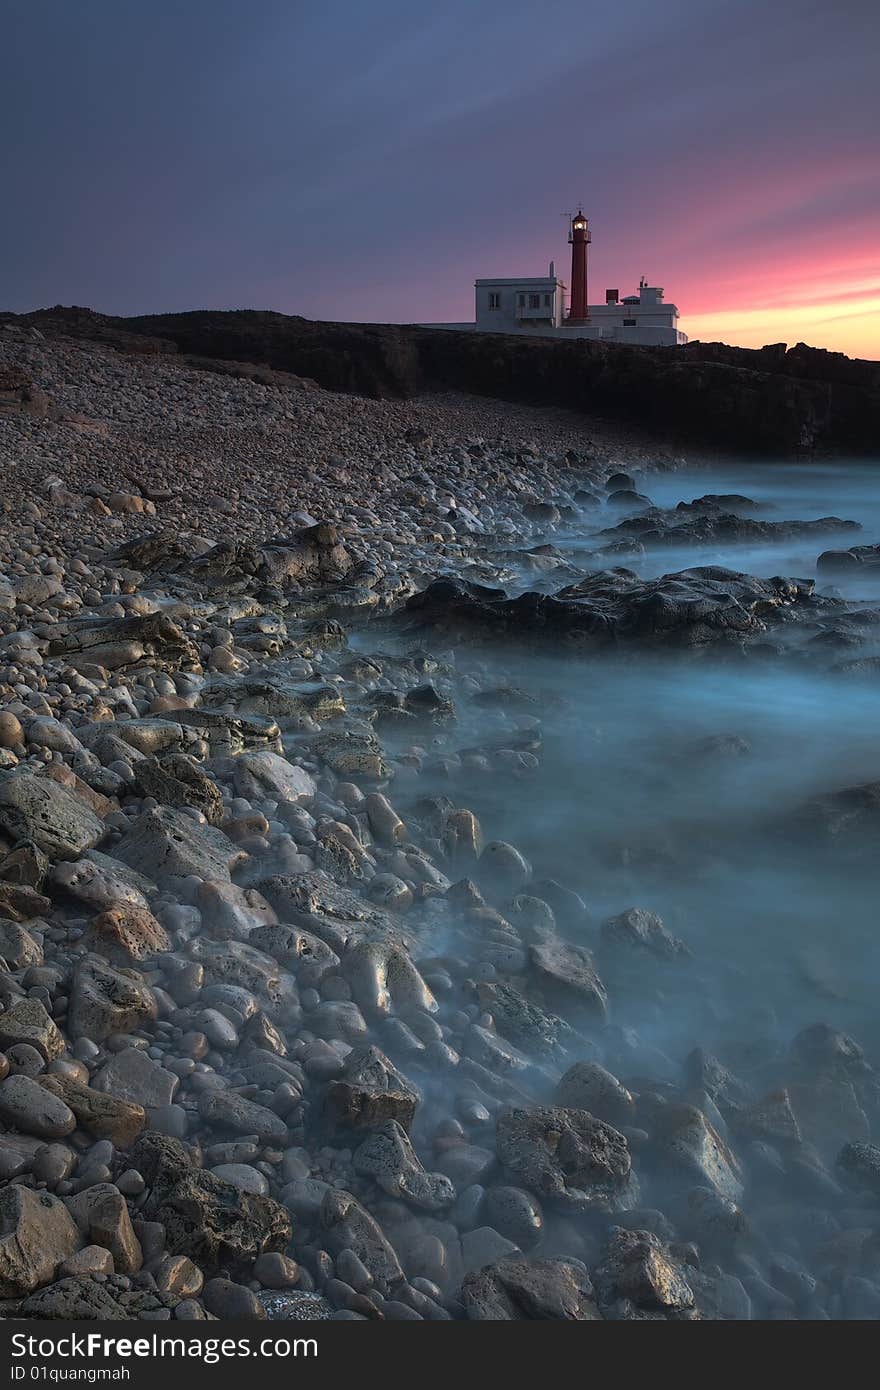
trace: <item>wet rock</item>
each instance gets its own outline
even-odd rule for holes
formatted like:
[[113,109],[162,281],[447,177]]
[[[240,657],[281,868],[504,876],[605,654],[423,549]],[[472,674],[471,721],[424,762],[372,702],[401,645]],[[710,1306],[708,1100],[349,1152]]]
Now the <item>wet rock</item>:
[[117,857],[140,873],[159,883],[171,883],[192,876],[229,883],[231,870],[246,860],[247,854],[214,826],[198,824],[183,812],[169,807],[159,807],[140,816],[116,847]]
[[340,963],[339,957],[323,940],[311,933],[291,925],[269,923],[256,928],[249,934],[249,944],[273,957],[280,963],[295,970],[299,987],[318,987],[323,977],[337,969]]
[[599,1305],[604,1316],[616,1320],[638,1320],[655,1318],[688,1319],[695,1317],[695,1297],[684,1270],[672,1257],[664,1243],[648,1231],[631,1231],[616,1227],[612,1232],[600,1266],[595,1270],[594,1279]]
[[617,1078],[596,1062],[584,1061],[573,1064],[558,1082],[553,1100],[558,1106],[588,1111],[595,1116],[612,1124],[624,1126],[633,1123],[635,1108],[633,1097]]
[[616,954],[631,951],[646,952],[664,959],[673,959],[691,954],[683,942],[669,933],[658,916],[639,908],[633,908],[604,922],[601,929],[602,950]]
[[302,768],[292,764],[279,755],[267,750],[257,750],[240,754],[233,765],[236,790],[239,795],[250,799],[270,797],[276,801],[292,803],[308,800],[314,796],[317,789],[313,777]]
[[556,938],[530,946],[530,959],[534,972],[549,1000],[561,1008],[584,1012],[590,1017],[603,1019],[607,1011],[607,994],[595,968],[592,956],[587,949]]
[[199,1115],[210,1125],[243,1134],[255,1134],[264,1141],[283,1143],[287,1137],[287,1127],[284,1121],[272,1111],[263,1106],[255,1104],[232,1091],[203,1091],[199,1101]]
[[12,921],[0,919],[0,960],[4,961],[10,970],[16,970],[43,963],[43,951],[39,940],[31,931]]
[[22,1132],[48,1140],[62,1139],[75,1128],[76,1120],[72,1111],[60,1097],[49,1092],[36,1079],[23,1074],[17,1074],[0,1081],[0,1118],[7,1124]]
[[101,1041],[115,1033],[128,1033],[157,1018],[156,998],[136,971],[116,969],[94,957],[86,957],[74,970],[67,1023],[70,1037]]
[[147,1185],[147,1197],[142,1211],[147,1220],[160,1221],[166,1230],[166,1247],[171,1254],[187,1254],[204,1270],[223,1268],[233,1270],[250,1265],[262,1252],[286,1249],[293,1233],[289,1214],[274,1200],[244,1192],[214,1175],[196,1167],[184,1145],[171,1137],[148,1133],[137,1142],[126,1161],[142,1174]]
[[207,1311],[220,1320],[228,1319],[257,1320],[265,1319],[267,1315],[263,1305],[252,1290],[245,1285],[233,1282],[224,1278],[214,1278],[207,1282],[203,1292],[202,1299]]
[[563,1020],[528,999],[510,984],[480,981],[477,985],[477,996],[482,1009],[493,1016],[496,1028],[500,1034],[528,1053],[536,1053],[543,1056],[555,1055],[573,1042],[573,1031]]
[[386,1016],[393,1011],[405,1014],[410,1011],[436,1012],[438,1005],[433,995],[404,947],[377,941],[362,941],[351,944],[342,957],[341,972],[350,983],[354,998],[360,1007],[367,1012]]
[[179,1078],[138,1048],[126,1048],[112,1056],[108,1062],[95,1074],[93,1085],[95,1090],[122,1102],[127,1102],[144,1110],[171,1104],[179,1084]]
[[100,1281],[99,1276],[78,1276],[64,1278],[32,1294],[21,1306],[22,1316],[36,1320],[73,1321],[105,1321],[138,1320],[142,1317],[162,1312],[167,1306],[162,1298],[146,1290],[126,1289],[112,1283]]
[[100,1072],[94,1088],[70,1077],[59,1075],[40,1076],[39,1084],[61,1099],[74,1114],[78,1125],[98,1140],[108,1139],[119,1149],[128,1148],[142,1132],[147,1122],[146,1112],[141,1105],[114,1094],[106,1094],[99,1088]]
[[0,880],[0,914],[3,918],[17,922],[27,922],[43,916],[51,910],[52,904],[50,899],[37,892],[35,887],[16,882]]
[[93,919],[84,938],[84,946],[116,964],[127,965],[151,959],[154,955],[171,950],[171,942],[165,930],[147,908],[128,905],[110,908]]
[[403,1273],[398,1257],[377,1223],[351,1193],[331,1188],[324,1196],[319,1217],[320,1239],[323,1246],[331,1255],[337,1255],[346,1249],[353,1252],[369,1272],[380,1291],[386,1292],[402,1281]]
[[485,1199],[486,1215],[492,1226],[522,1250],[527,1251],[540,1240],[544,1227],[543,1213],[539,1204],[533,1196],[522,1188],[500,1185],[487,1188]]
[[245,1192],[263,1196],[269,1196],[269,1183],[265,1175],[250,1165],[242,1163],[226,1163],[217,1165],[210,1170],[218,1177]]
[[356,1172],[369,1177],[390,1196],[400,1198],[419,1209],[435,1212],[451,1205],[455,1198],[455,1190],[449,1178],[443,1174],[427,1172],[418,1158],[406,1132],[396,1120],[388,1120],[373,1131],[354,1152],[353,1165]]
[[29,1294],[35,1289],[51,1280],[61,1262],[73,1254],[81,1243],[76,1225],[60,1199],[45,1192],[39,1193],[22,1186],[10,1185],[0,1189],[0,1294],[5,1297],[18,1297]]
[[497,1119],[496,1140],[499,1160],[508,1172],[542,1200],[576,1210],[621,1211],[636,1204],[638,1188],[625,1138],[610,1126],[584,1111],[550,1107],[504,1110]]
[[107,1249],[113,1257],[115,1272],[119,1274],[132,1274],[137,1272],[143,1264],[143,1252],[133,1229],[125,1198],[112,1183],[99,1183],[66,1199],[66,1205],[84,1239],[89,1243]]
[[341,1075],[326,1087],[323,1106],[324,1115],[329,1123],[343,1128],[360,1129],[378,1126],[389,1120],[396,1121],[406,1132],[410,1128],[420,1097],[419,1092],[378,1048],[372,1046],[351,1053],[345,1062]]
[[672,1169],[689,1175],[692,1181],[709,1186],[721,1196],[739,1204],[743,1193],[742,1173],[735,1156],[702,1113],[691,1105],[669,1105],[659,1110],[653,1139],[659,1158]]
[[581,1265],[562,1259],[510,1259],[501,1260],[468,1274],[462,1285],[460,1297],[469,1320],[600,1320],[601,1316],[596,1305],[591,1280]]
[[105,834],[104,824],[86,804],[52,779],[26,770],[0,776],[0,828],[14,841],[30,841],[51,860],[79,858],[85,851],[98,844]]
[[97,1274],[109,1275],[115,1272],[113,1257],[109,1250],[97,1245],[87,1245],[61,1263],[58,1269],[59,1278],[78,1277],[86,1277]]
[[137,762],[135,770],[135,783],[142,795],[152,797],[162,805],[174,808],[192,807],[199,811],[210,825],[218,825],[224,816],[224,807],[219,787],[208,775],[194,757],[181,753],[168,753],[160,758],[146,757]]
[[62,1055],[65,1048],[64,1037],[40,1000],[35,998],[22,997],[15,1000],[0,1016],[0,1046],[7,1047],[19,1044],[27,1044],[35,1048],[48,1063]]
[[93,911],[100,912],[125,905],[146,909],[150,898],[155,896],[158,891],[157,887],[150,879],[138,874],[119,861],[93,850],[83,859],[54,866],[49,876],[52,887],[61,890],[76,900],[87,904]]

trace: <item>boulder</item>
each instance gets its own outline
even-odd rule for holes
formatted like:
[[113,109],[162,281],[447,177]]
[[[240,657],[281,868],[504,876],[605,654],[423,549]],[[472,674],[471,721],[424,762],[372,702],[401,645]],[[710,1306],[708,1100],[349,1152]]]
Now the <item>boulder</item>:
[[527,1259],[507,1258],[467,1274],[461,1287],[460,1298],[469,1320],[562,1320],[585,1321],[602,1319],[595,1302],[591,1280],[581,1264],[563,1259]]
[[573,1064],[558,1082],[554,1095],[554,1103],[562,1107],[588,1111],[595,1116],[612,1124],[625,1126],[633,1123],[635,1105],[633,1097],[617,1078],[598,1063],[590,1061],[581,1061]]
[[66,1199],[67,1207],[85,1241],[108,1250],[112,1256],[116,1274],[130,1274],[138,1272],[143,1264],[143,1252],[132,1225],[125,1198],[115,1185],[100,1182]]
[[130,905],[112,907],[93,918],[83,939],[83,945],[115,964],[127,965],[150,959],[157,954],[171,950],[171,941],[162,926],[147,908]]
[[399,1260],[393,1248],[374,1219],[350,1192],[331,1187],[324,1195],[319,1216],[319,1238],[321,1246],[335,1257],[345,1250],[352,1251],[369,1272],[380,1292],[387,1292],[400,1283],[404,1276]]
[[632,908],[603,922],[601,930],[602,950],[609,953],[644,952],[669,960],[690,955],[689,950],[682,941],[668,932],[660,918],[655,914],[640,908]]
[[409,1130],[421,1095],[413,1085],[377,1047],[372,1047],[352,1051],[346,1059],[341,1076],[328,1084],[324,1095],[323,1110],[325,1119],[333,1126],[355,1129],[373,1128],[389,1120],[396,1121],[405,1132]]
[[600,1309],[605,1317],[614,1320],[694,1319],[699,1317],[694,1292],[686,1276],[687,1272],[671,1255],[667,1246],[649,1231],[613,1228],[602,1261],[593,1276]]
[[65,1049],[64,1037],[39,999],[24,996],[15,999],[0,1017],[0,1047],[8,1047],[22,1042],[36,1048],[46,1061],[50,1062],[61,1056]]
[[39,1079],[19,1073],[6,1077],[0,1084],[0,1119],[17,1130],[50,1141],[63,1138],[75,1128],[76,1120],[73,1112],[60,1097],[48,1091],[39,1084]]
[[143,1107],[115,1095],[104,1094],[99,1088],[90,1086],[63,1075],[50,1074],[38,1077],[39,1084],[61,1099],[74,1114],[78,1125],[98,1140],[108,1139],[119,1149],[127,1149],[145,1128],[147,1117]]
[[208,1125],[222,1129],[228,1129],[241,1134],[255,1134],[264,1141],[284,1144],[287,1139],[287,1127],[284,1121],[274,1112],[243,1097],[232,1091],[210,1090],[201,1093],[199,1101],[199,1115]]
[[102,1041],[114,1033],[128,1033],[157,1018],[157,1005],[155,997],[138,972],[114,968],[93,956],[87,956],[74,969],[67,1022],[68,1035],[74,1040],[84,1037],[96,1042]]
[[291,1216],[273,1199],[250,1194],[195,1166],[191,1152],[177,1140],[152,1132],[143,1135],[126,1157],[126,1164],[142,1174],[148,1187],[142,1213],[146,1219],[160,1222],[165,1229],[167,1253],[189,1255],[204,1271],[249,1269],[256,1258],[266,1251],[285,1251],[292,1237]]
[[390,1120],[373,1130],[355,1152],[352,1159],[355,1172],[371,1178],[385,1192],[423,1210],[438,1211],[451,1205],[455,1199],[455,1189],[449,1178],[444,1174],[427,1172],[418,1158],[406,1132],[396,1120]]
[[587,949],[564,941],[559,938],[553,938],[530,946],[530,958],[533,971],[543,991],[554,1006],[600,1020],[607,1014],[607,993],[596,971],[592,955]]
[[24,969],[32,965],[41,965],[43,961],[43,950],[39,939],[27,928],[13,921],[0,918],[0,958],[10,970]]
[[658,1157],[664,1165],[689,1177],[692,1182],[712,1188],[721,1196],[738,1205],[743,1195],[743,1178],[737,1159],[701,1111],[692,1105],[668,1105],[659,1108],[652,1140]]
[[608,1124],[583,1111],[549,1107],[509,1108],[499,1114],[496,1127],[497,1158],[512,1177],[544,1200],[561,1207],[576,1210],[622,1211],[634,1206],[638,1197],[638,1184],[634,1174],[626,1139]]
[[76,859],[99,842],[105,834],[104,822],[83,801],[49,777],[35,775],[29,769],[8,774],[0,777],[0,828],[13,842],[30,841],[52,861]]
[[187,754],[170,752],[161,757],[147,757],[137,761],[135,768],[135,781],[142,795],[152,797],[161,805],[176,808],[191,807],[202,813],[209,824],[219,825],[225,813],[223,801],[218,785],[204,770],[196,759]]
[[114,1054],[106,1064],[98,1071],[93,1080],[94,1089],[120,1102],[133,1104],[136,1108],[150,1109],[171,1104],[179,1084],[179,1078],[172,1072],[163,1067],[139,1048],[127,1048]]
[[171,883],[192,876],[209,880],[230,881],[231,870],[247,860],[247,854],[214,826],[199,824],[182,811],[167,807],[161,807],[141,814],[115,848],[116,856],[138,872],[161,884]]
[[317,789],[315,781],[309,773],[270,750],[251,750],[240,754],[235,760],[233,766],[236,792],[240,796],[261,799],[270,798],[279,802],[292,803],[310,799],[316,794]]
[[53,1195],[17,1185],[9,1185],[0,1189],[0,1295],[7,1298],[27,1295],[52,1279],[58,1266],[78,1249],[81,1242],[78,1230],[63,1202]]

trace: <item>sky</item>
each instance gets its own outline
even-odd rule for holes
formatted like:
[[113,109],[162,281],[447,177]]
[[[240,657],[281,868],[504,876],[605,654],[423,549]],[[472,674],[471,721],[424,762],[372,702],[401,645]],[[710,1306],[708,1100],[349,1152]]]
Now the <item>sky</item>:
[[607,286],[631,293],[642,274],[665,289],[690,337],[748,345],[798,341],[880,359],[880,5],[871,0],[459,0],[0,0],[0,118],[4,131],[0,247],[0,309],[23,311],[64,302],[124,315],[196,308],[268,308],[323,319],[400,322],[472,320],[475,277],[545,275],[551,258],[567,281],[566,214],[581,201],[591,223],[590,300],[601,303]]

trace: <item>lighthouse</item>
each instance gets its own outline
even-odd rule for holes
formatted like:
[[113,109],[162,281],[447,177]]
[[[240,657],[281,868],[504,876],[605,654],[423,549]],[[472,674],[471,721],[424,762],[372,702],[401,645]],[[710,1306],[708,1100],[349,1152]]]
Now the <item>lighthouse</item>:
[[568,323],[585,323],[589,321],[587,286],[587,247],[591,240],[591,235],[587,219],[580,208],[571,222],[569,241],[572,247],[571,290]]

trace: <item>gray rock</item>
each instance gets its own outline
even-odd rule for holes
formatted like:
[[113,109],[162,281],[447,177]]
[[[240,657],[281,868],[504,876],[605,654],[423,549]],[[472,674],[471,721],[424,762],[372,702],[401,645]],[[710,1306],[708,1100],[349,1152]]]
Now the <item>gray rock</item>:
[[530,959],[533,970],[550,1001],[560,1008],[582,1012],[591,1017],[603,1019],[607,1012],[607,994],[595,968],[591,953],[585,948],[554,938],[530,946]]
[[167,1252],[187,1255],[204,1270],[251,1268],[254,1260],[265,1251],[285,1250],[293,1236],[289,1214],[273,1199],[250,1194],[195,1166],[191,1152],[176,1139],[149,1132],[141,1137],[125,1161],[143,1175],[148,1190],[142,1213],[146,1220],[159,1222],[164,1229]]
[[0,828],[14,841],[31,841],[53,861],[77,859],[101,840],[105,833],[104,823],[87,804],[49,777],[36,775],[27,770],[0,776]]
[[707,1186],[737,1205],[743,1196],[743,1178],[737,1159],[700,1110],[689,1105],[668,1105],[659,1109],[653,1139],[657,1157],[673,1172],[684,1172],[694,1182]]
[[346,1060],[341,1077],[328,1085],[324,1098],[324,1115],[330,1123],[345,1128],[371,1128],[394,1119],[408,1132],[421,1094],[377,1047],[353,1051]]
[[199,824],[182,811],[167,807],[159,807],[140,816],[116,847],[117,857],[140,873],[161,884],[171,883],[190,876],[224,882],[230,882],[230,871],[247,859],[247,854],[214,826]]
[[691,1319],[698,1315],[695,1310],[695,1295],[686,1276],[688,1272],[673,1258],[664,1243],[648,1231],[633,1231],[615,1228],[611,1234],[602,1262],[595,1272],[594,1278],[599,1305],[606,1317],[616,1320]]
[[209,824],[216,825],[224,818],[224,806],[219,786],[208,775],[194,757],[181,753],[169,753],[159,758],[149,757],[138,760],[135,769],[136,785],[144,796],[152,797],[162,805],[175,808],[192,807],[201,812]]
[[406,1132],[396,1120],[389,1120],[373,1131],[354,1153],[352,1162],[357,1173],[370,1177],[389,1195],[400,1198],[417,1208],[430,1211],[440,1210],[451,1205],[455,1198],[455,1189],[449,1178],[444,1174],[427,1172],[418,1158]]
[[86,1242],[108,1249],[112,1255],[116,1274],[132,1274],[140,1270],[143,1263],[143,1252],[132,1225],[125,1198],[115,1185],[108,1183],[98,1183],[66,1199],[68,1209]]
[[4,1297],[22,1297],[51,1280],[60,1264],[77,1250],[81,1242],[77,1227],[61,1200],[47,1193],[16,1185],[0,1188],[0,1294]]
[[264,1174],[250,1165],[242,1163],[223,1163],[215,1166],[211,1171],[218,1177],[243,1191],[262,1196],[269,1196],[269,1183]]
[[83,959],[74,971],[67,1022],[70,1038],[87,1038],[98,1043],[115,1033],[128,1033],[157,1017],[157,1005],[155,997],[138,972],[114,968],[91,956]]
[[690,952],[682,941],[668,932],[662,921],[657,915],[640,908],[632,908],[604,922],[601,929],[601,940],[604,951],[617,954],[635,951],[648,953],[664,959],[673,959],[690,956]]
[[491,1186],[485,1193],[485,1212],[490,1224],[520,1249],[526,1251],[538,1242],[543,1232],[544,1222],[540,1205],[533,1195],[521,1188],[504,1185]]
[[386,1291],[402,1281],[403,1271],[395,1251],[374,1219],[350,1192],[330,1188],[323,1199],[319,1221],[319,1238],[322,1245],[331,1255],[337,1255],[344,1249],[352,1250],[370,1273],[380,1291]]
[[633,1097],[614,1075],[596,1062],[582,1061],[572,1065],[559,1081],[554,1094],[554,1102],[562,1107],[585,1110],[599,1118],[616,1125],[632,1124],[635,1107]]
[[92,1083],[94,1089],[147,1108],[162,1106],[171,1104],[179,1084],[179,1078],[137,1048],[128,1048],[113,1055],[110,1059],[96,1074]]
[[508,1258],[470,1273],[465,1277],[461,1290],[461,1300],[469,1320],[601,1320],[590,1279],[582,1265],[562,1259],[522,1259]]
[[287,1125],[277,1114],[230,1091],[204,1091],[199,1098],[199,1113],[202,1119],[211,1125],[232,1130],[244,1134],[256,1134],[261,1139],[284,1144],[287,1140]]
[[32,965],[41,965],[43,961],[43,949],[40,941],[31,930],[7,919],[0,919],[0,960],[4,961],[10,970],[24,969]]
[[23,1132],[48,1140],[62,1139],[76,1127],[76,1119],[71,1109],[60,1098],[41,1086],[37,1080],[23,1074],[9,1076],[0,1083],[0,1117],[6,1123]]
[[269,750],[252,750],[240,754],[233,764],[235,785],[238,795],[249,798],[269,798],[281,802],[296,802],[309,799],[315,795],[317,789],[314,780],[309,773]]
[[40,1000],[28,997],[22,997],[15,1000],[4,1013],[0,1014],[0,1046],[7,1047],[23,1043],[33,1046],[49,1062],[61,1056],[65,1049],[64,1037]]
[[536,1107],[532,1109],[507,1109],[497,1119],[496,1136],[498,1158],[510,1174],[542,1199],[575,1210],[598,1209],[604,1211],[626,1210],[636,1204],[638,1188],[625,1138],[611,1126],[583,1111],[551,1107]]

